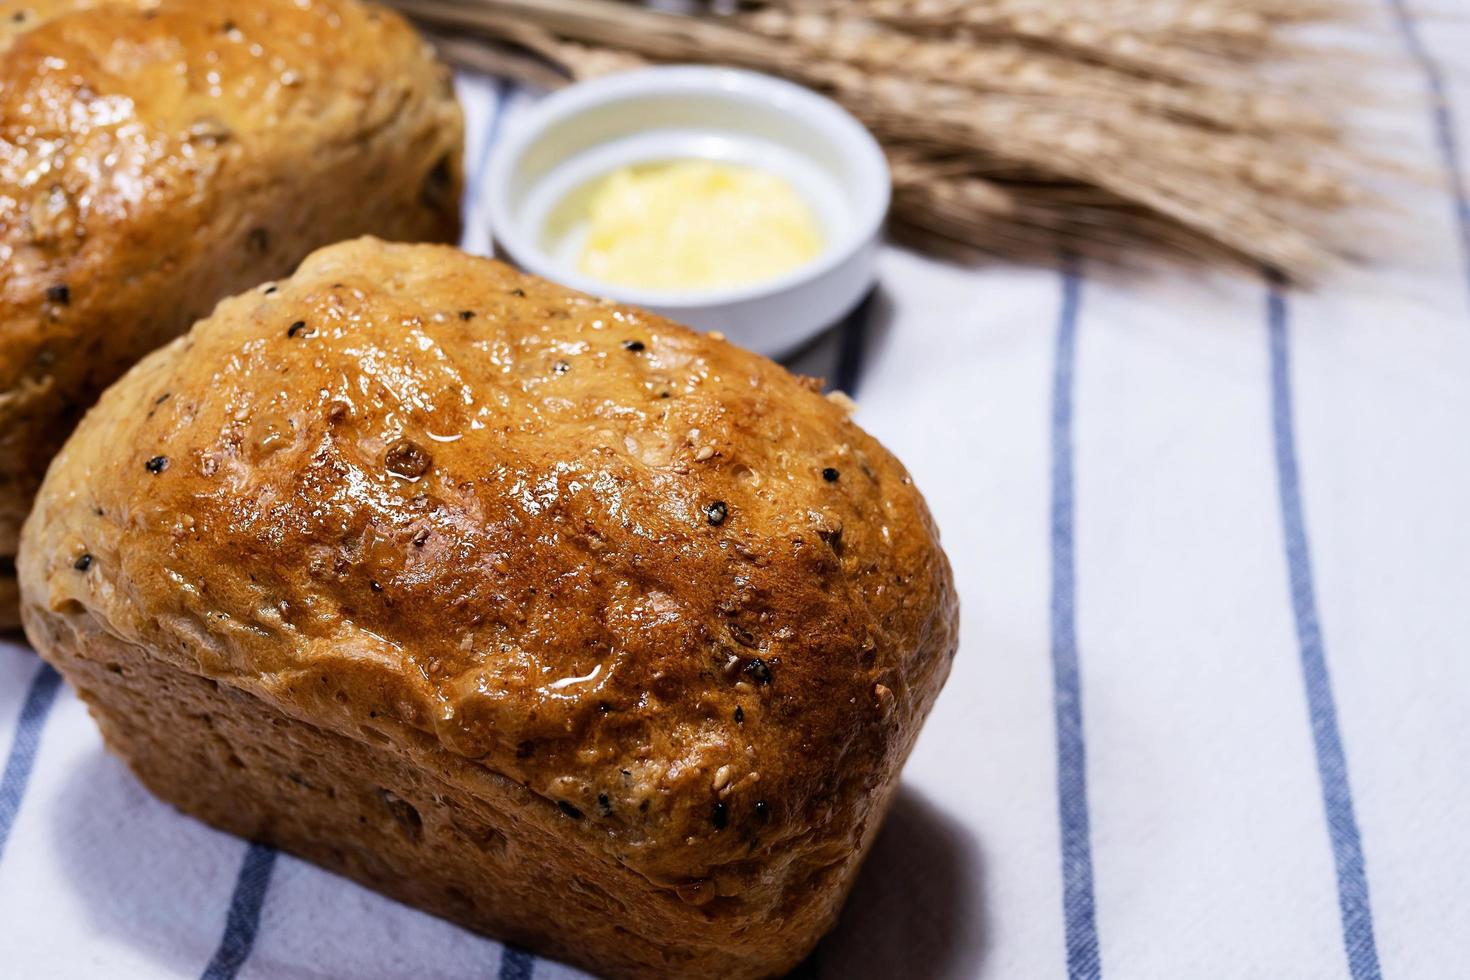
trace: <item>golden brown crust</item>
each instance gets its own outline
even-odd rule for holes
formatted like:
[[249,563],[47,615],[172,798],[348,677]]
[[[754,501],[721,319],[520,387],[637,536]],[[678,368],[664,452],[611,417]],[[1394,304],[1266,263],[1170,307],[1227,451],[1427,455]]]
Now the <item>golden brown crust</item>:
[[456,235],[461,123],[446,73],[400,17],[346,0],[96,0],[0,1],[0,366],[0,555],[13,555],[20,526],[48,461],[95,395],[146,352],[180,333],[224,296],[290,270],[313,248],[364,232],[409,240],[451,241]]
[[[924,502],[899,463],[834,404],[769,361],[630,308],[608,305],[444,247],[387,245],[365,238],[314,253],[291,280],[226,301],[190,334],[146,359],[104,397],[57,459],[26,530],[20,566],[29,629],[44,655],[66,666],[58,619],[141,648],[171,668],[251,695],[276,712],[347,738],[421,746],[520,784],[539,802],[539,819],[569,841],[568,876],[605,860],[724,930],[731,949],[776,969],[810,945],[826,926],[950,663],[958,611],[949,570]],[[761,933],[781,921],[784,942]]]

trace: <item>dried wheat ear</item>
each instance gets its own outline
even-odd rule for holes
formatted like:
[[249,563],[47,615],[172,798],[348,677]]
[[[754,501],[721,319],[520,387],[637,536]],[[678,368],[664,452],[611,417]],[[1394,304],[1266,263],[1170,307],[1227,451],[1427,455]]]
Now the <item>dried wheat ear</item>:
[[1311,279],[1339,256],[1333,220],[1366,199],[1356,180],[1365,160],[1351,148],[1334,99],[1279,80],[1287,68],[1326,72],[1330,54],[1295,39],[1295,27],[1353,20],[1351,0],[775,0],[693,15],[673,15],[614,0],[390,0],[424,27],[450,62],[548,87],[650,63],[684,61],[731,64],[784,76],[835,97],[874,131],[887,150],[895,177],[893,223],[900,236],[942,252],[978,252],[1037,262],[1072,253],[1120,262],[1145,252],[1191,261],[1267,265],[1295,279]]

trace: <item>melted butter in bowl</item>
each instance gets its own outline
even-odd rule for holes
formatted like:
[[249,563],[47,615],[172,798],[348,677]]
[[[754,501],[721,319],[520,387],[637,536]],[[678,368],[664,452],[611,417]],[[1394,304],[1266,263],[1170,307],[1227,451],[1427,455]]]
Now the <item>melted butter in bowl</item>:
[[709,160],[687,159],[625,167],[602,178],[589,192],[585,240],[578,261],[579,272],[606,283],[663,290],[703,289],[751,284],[779,276],[814,260],[824,249],[823,235],[811,207],[784,178],[752,167]]

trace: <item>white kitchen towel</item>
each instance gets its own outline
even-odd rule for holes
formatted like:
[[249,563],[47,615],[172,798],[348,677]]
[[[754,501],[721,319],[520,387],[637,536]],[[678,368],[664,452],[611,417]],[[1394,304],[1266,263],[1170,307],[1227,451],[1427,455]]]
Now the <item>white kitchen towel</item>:
[[[897,249],[885,253],[877,296],[795,361],[855,392],[862,422],[907,463],[938,518],[963,598],[962,645],[951,677],[905,771],[901,795],[839,925],[802,972],[823,978],[1456,978],[1470,975],[1470,518],[1470,219],[1460,147],[1470,131],[1470,88],[1451,65],[1470,66],[1470,24],[1448,17],[1427,30],[1392,2],[1375,27],[1399,88],[1378,92],[1379,147],[1433,177],[1422,186],[1394,186],[1393,240],[1370,241],[1378,261],[1342,272],[1314,293],[1288,293],[1262,279],[1167,270],[1122,278],[1075,264],[1061,271],[944,265]],[[577,972],[472,935],[298,861],[208,830],[152,798],[102,746],[80,702],[17,640],[0,647],[0,974],[26,978],[558,978]],[[506,85],[467,77],[460,85],[471,127],[466,171],[478,178],[501,118]],[[489,250],[487,214],[473,184],[465,204],[467,247]]]

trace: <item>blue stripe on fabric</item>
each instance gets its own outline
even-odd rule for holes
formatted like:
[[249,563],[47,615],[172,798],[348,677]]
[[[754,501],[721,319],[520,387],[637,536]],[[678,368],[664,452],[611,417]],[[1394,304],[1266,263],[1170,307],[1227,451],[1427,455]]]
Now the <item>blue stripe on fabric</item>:
[[837,389],[855,398],[861,378],[870,324],[876,301],[876,290],[871,290],[838,325],[838,347],[834,383]]
[[278,852],[270,846],[253,843],[247,849],[239,871],[228,911],[224,934],[213,957],[201,976],[201,980],[233,980],[249,956],[257,935],[263,905]]
[[21,711],[4,771],[0,779],[0,857],[3,853],[16,818],[33,769],[43,727],[55,701],[60,685],[60,675],[50,664],[42,662],[30,684]]
[[1068,262],[1062,273],[1062,300],[1058,323],[1052,408],[1052,492],[1051,515],[1052,573],[1051,609],[1058,794],[1061,840],[1062,878],[1068,973],[1073,980],[1095,980],[1101,976],[1099,942],[1096,927],[1080,673],[1076,634],[1076,583],[1074,550],[1073,403],[1077,324],[1080,305],[1081,278],[1074,263]]
[[535,960],[534,955],[515,947],[506,944],[503,949],[499,973],[499,980],[531,980],[534,974]]
[[1432,118],[1452,201],[1460,239],[1466,284],[1470,287],[1470,198],[1467,193],[1461,164],[1458,139],[1442,70],[1424,43],[1412,14],[1404,0],[1387,0],[1409,53],[1424,75],[1429,92]]
[[1380,973],[1363,851],[1355,814],[1315,598],[1294,436],[1288,337],[1288,308],[1280,277],[1271,276],[1268,294],[1268,315],[1273,429],[1286,557],[1302,669],[1320,783],[1335,864],[1342,930],[1350,971],[1355,980],[1378,980]]

